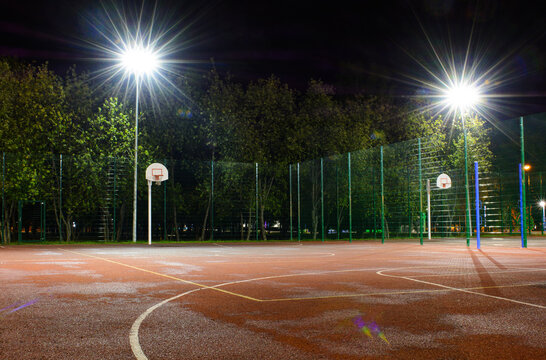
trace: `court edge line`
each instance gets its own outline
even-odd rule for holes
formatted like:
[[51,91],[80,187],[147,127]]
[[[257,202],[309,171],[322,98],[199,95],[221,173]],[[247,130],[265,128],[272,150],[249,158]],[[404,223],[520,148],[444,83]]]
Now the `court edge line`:
[[[381,270],[376,272],[377,274],[382,276],[403,279],[407,280],[421,283],[440,287],[451,290],[482,296],[515,303],[543,309],[546,309],[546,306],[520,301],[502,297],[481,293],[475,292],[462,288],[456,288],[445,285],[430,282],[411,278],[409,277],[399,276],[383,274],[382,271],[390,271],[388,270]],[[392,269],[395,270],[400,270],[405,268]],[[483,287],[484,289],[489,287]],[[510,285],[506,287],[511,287]]]
[[215,288],[212,286],[201,284],[188,280],[186,280],[169,275],[160,273],[119,262],[105,258],[83,253],[81,253],[65,249],[59,248],[60,250],[83,256],[89,257],[119,265],[123,266],[151,274],[167,278],[188,284],[200,287],[200,288],[213,290],[249,300],[257,302],[261,302],[262,300],[251,297],[222,289]]

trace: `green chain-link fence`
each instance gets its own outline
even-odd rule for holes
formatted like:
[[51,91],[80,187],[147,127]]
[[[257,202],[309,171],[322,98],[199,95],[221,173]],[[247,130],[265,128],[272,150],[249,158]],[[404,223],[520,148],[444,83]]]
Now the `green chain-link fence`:
[[[169,170],[169,180],[152,188],[152,237],[154,241],[291,239],[296,240],[335,240],[407,238],[426,241],[429,234],[436,239],[465,236],[467,230],[476,235],[476,215],[474,162],[480,155],[471,153],[469,157],[469,199],[471,219],[467,217],[464,167],[451,167],[444,143],[439,135],[287,165],[237,163],[221,161],[195,161],[188,159],[154,159],[165,164]],[[2,153],[2,206],[1,233],[2,243],[53,240],[129,241],[132,236],[133,159],[105,157]],[[519,167],[521,160],[521,135],[520,118],[496,123],[491,135],[494,160],[491,164],[479,164],[479,189],[480,231],[484,234],[520,234],[521,214]],[[525,162],[531,164],[531,169],[525,172],[525,233],[541,234],[543,223],[539,201],[545,198],[543,183],[546,167],[546,142],[542,139],[546,133],[546,113],[525,117]],[[145,240],[147,232],[147,194],[144,170],[152,160],[139,162],[138,175],[137,238]],[[448,190],[436,187],[436,180],[442,172],[450,176],[453,185]],[[428,217],[427,181],[430,182],[430,217]]]

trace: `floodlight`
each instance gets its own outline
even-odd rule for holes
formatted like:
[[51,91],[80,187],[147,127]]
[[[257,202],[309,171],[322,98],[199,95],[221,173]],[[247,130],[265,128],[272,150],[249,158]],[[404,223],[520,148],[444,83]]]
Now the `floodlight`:
[[461,84],[453,86],[445,90],[445,102],[454,110],[458,110],[464,112],[473,107],[480,102],[481,96],[478,88],[472,85]]
[[543,200],[542,199],[539,203],[539,207],[540,206],[544,208],[546,206],[546,202]]
[[157,55],[151,48],[140,45],[136,45],[128,48],[120,54],[120,60],[121,64],[127,71],[136,75],[150,74],[154,72],[157,68],[159,64],[159,60]]

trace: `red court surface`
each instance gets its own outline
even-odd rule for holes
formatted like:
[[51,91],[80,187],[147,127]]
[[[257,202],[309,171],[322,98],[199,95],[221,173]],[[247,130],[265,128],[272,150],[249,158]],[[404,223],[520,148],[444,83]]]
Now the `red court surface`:
[[517,240],[487,239],[480,250],[465,245],[465,240],[433,242],[420,246],[415,240],[395,242],[259,243],[240,243],[169,245],[21,246],[0,247],[0,359],[419,359],[546,359],[546,240],[530,239],[528,249],[521,249]]

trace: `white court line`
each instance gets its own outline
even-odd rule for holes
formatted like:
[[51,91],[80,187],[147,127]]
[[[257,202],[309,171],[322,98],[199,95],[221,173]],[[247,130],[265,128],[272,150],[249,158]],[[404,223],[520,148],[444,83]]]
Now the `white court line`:
[[546,269],[536,269],[530,268],[526,269],[518,268],[518,270],[493,271],[475,272],[457,273],[441,274],[419,275],[411,275],[412,278],[435,277],[443,277],[456,276],[469,275],[492,274],[506,274],[510,273],[529,272],[535,272],[546,271]]
[[421,283],[435,286],[456,291],[477,295],[506,301],[515,303],[539,308],[546,309],[546,306],[530,303],[520,301],[502,297],[472,291],[459,288],[456,288],[436,283],[415,279],[409,277],[392,275],[383,274],[383,271],[392,271],[406,269],[414,269],[420,267],[404,267],[406,268],[401,268],[386,270],[382,270],[375,272],[379,275],[388,277],[404,279],[407,280]]
[[[215,257],[226,257],[231,258],[234,256],[240,256],[245,255],[245,257],[250,258],[272,259],[277,258],[285,259],[296,258],[302,258],[301,254],[285,254],[273,253],[269,254],[265,253],[266,254],[260,254],[263,256],[253,256],[255,255],[236,253],[238,254],[214,254]],[[306,254],[304,258],[315,257],[327,257],[336,256],[336,253],[312,253],[310,254]]]
[[165,300],[151,307],[141,314],[133,324],[131,328],[129,337],[131,349],[132,349],[133,353],[138,360],[146,360],[148,359],[142,350],[139,342],[139,338],[138,331],[139,333],[139,328],[144,319],[156,309],[169,302],[177,299],[188,294],[201,290],[203,288],[197,288],[175,296]]
[[[205,289],[206,288],[199,288],[188,291],[165,300],[151,307],[141,314],[135,321],[131,327],[129,337],[131,348],[137,360],[148,360],[141,347],[139,341],[139,330],[140,326],[145,319],[149,315],[158,308],[169,302],[194,292]],[[372,271],[377,269],[373,269],[362,269],[344,270],[325,272],[321,272],[298,274],[290,274],[278,275],[241,280],[223,283],[209,287],[212,288],[247,282],[256,281],[275,278],[292,277],[306,275],[314,275],[331,273],[355,271],[362,271],[367,270]]]

